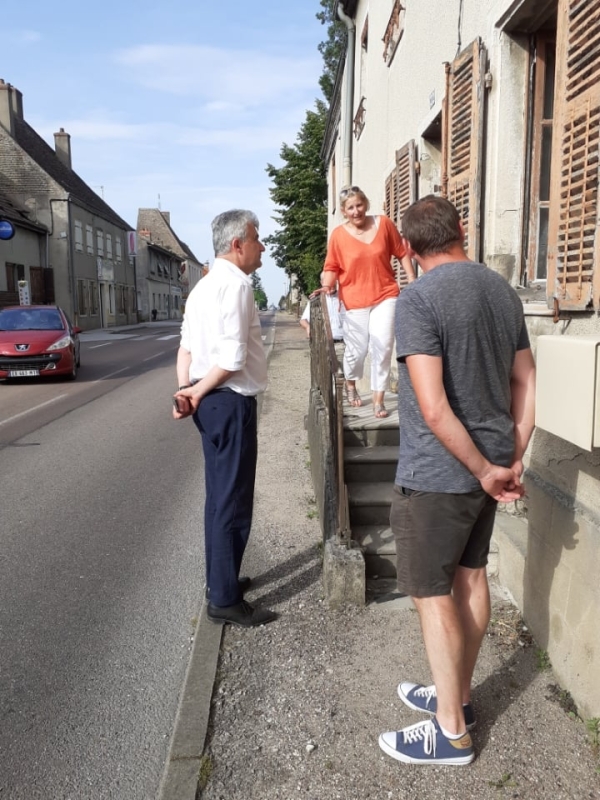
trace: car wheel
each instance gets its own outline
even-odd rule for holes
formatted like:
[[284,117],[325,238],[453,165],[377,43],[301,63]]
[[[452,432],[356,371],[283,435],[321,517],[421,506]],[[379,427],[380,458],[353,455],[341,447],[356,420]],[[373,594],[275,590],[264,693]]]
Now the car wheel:
[[72,381],[76,379],[77,375],[77,371],[78,365],[75,356],[73,358],[73,363],[71,372],[66,376],[68,381]]

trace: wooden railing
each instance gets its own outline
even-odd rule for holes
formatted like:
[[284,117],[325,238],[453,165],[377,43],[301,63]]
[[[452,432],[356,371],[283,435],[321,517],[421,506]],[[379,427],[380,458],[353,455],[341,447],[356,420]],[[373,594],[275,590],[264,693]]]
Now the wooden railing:
[[332,446],[334,474],[334,482],[336,489],[336,534],[339,541],[349,546],[350,542],[350,534],[347,491],[344,474],[344,448],[343,403],[344,380],[342,367],[339,362],[333,339],[325,295],[321,294],[311,302],[310,320],[311,382],[311,389],[319,392],[323,402],[329,427],[328,434]]

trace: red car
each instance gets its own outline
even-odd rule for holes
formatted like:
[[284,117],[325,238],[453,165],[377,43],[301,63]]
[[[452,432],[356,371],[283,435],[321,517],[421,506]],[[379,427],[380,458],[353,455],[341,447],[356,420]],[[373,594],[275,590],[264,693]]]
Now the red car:
[[0,309],[0,378],[20,378],[61,375],[75,380],[80,362],[80,343],[79,338],[80,328],[73,326],[63,310],[57,306],[42,305],[40,306],[13,306]]

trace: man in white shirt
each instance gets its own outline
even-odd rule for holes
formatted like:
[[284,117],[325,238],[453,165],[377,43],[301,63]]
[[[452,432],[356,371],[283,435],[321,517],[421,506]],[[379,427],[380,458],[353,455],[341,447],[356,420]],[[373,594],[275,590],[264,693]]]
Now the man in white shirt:
[[243,594],[250,584],[250,578],[239,578],[242,560],[251,529],[257,454],[257,394],[267,387],[267,364],[261,337],[261,329],[250,275],[261,266],[261,256],[265,249],[259,238],[257,217],[249,210],[231,210],[218,215],[212,222],[213,240],[216,258],[208,274],[194,288],[188,298],[181,331],[181,342],[177,357],[178,390],[174,397],[176,420],[192,415],[202,439],[205,462],[206,501],[204,513],[207,593],[207,616],[215,622],[251,627],[273,621],[277,615],[269,610],[255,608],[243,600]]

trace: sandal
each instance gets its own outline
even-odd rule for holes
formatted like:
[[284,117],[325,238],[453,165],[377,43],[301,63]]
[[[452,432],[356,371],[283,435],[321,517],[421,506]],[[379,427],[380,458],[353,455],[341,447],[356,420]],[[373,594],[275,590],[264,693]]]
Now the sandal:
[[349,404],[354,407],[358,407],[362,406],[362,401],[356,389],[355,385],[349,386],[346,382],[346,396]]
[[374,416],[377,418],[385,418],[389,416],[389,413],[383,404],[376,403],[373,407]]

